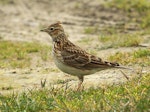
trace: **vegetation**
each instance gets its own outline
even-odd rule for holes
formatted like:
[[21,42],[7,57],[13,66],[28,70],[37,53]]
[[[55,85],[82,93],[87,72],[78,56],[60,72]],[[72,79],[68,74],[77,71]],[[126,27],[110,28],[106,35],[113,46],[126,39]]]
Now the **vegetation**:
[[150,111],[150,84],[149,82],[150,78],[150,74],[143,74],[143,76],[132,80],[124,84],[119,85],[115,85],[94,89],[93,88],[79,92],[74,91],[68,88],[66,89],[55,88],[51,87],[48,89],[42,88],[44,89],[36,90],[31,90],[18,94],[0,95],[0,110],[3,112],[21,111],[32,112],[46,111],[69,112],[71,111],[76,112],[81,111],[85,112],[90,111],[121,111],[125,112],[129,111],[140,112],[146,112]]
[[97,34],[98,32],[98,27],[88,27],[84,29],[84,33],[89,34]]
[[[150,5],[150,1],[148,0],[110,0],[112,1],[108,1],[105,5],[108,9],[116,8],[116,10],[120,12],[120,11],[129,18],[131,18],[126,22],[128,23],[121,24],[111,27],[104,27],[103,30],[98,28],[97,26],[93,27],[88,27],[84,29],[84,33],[87,34],[92,34],[99,35],[98,38],[99,41],[103,44],[101,49],[113,48],[122,47],[136,47],[140,45],[143,41],[149,41],[148,39],[144,40],[142,36],[148,34],[149,36],[150,32],[149,33],[150,25]],[[132,23],[134,25],[135,22],[134,30],[137,28],[138,29],[137,31],[132,31],[135,33],[130,33],[130,31],[126,31],[128,28],[128,24],[130,27],[130,23],[132,27]],[[82,41],[87,43],[87,44],[89,43],[91,39],[83,39]],[[140,32],[139,30],[140,28]],[[127,26],[127,29],[126,28]]]
[[142,28],[146,28],[150,26],[150,14],[149,16],[150,10],[150,1],[148,0],[111,0],[111,1],[107,3],[108,7],[113,7],[117,8],[117,9],[122,11],[130,17],[134,19],[129,19],[132,20],[134,22],[140,22],[140,24]]
[[0,68],[20,68],[29,67],[31,63],[30,64],[31,60],[31,56],[29,54],[35,53],[39,54],[39,55],[43,60],[47,60],[48,58],[48,53],[51,48],[46,46],[40,45],[39,43],[33,42],[32,43],[26,42],[20,42],[4,41],[0,41]]
[[2,5],[13,4],[14,2],[14,0],[0,0],[0,5]]
[[122,53],[118,52],[116,54],[109,57],[109,60],[122,63],[123,64],[133,64],[131,65],[135,64],[133,65],[137,64],[143,66],[150,66],[150,50],[146,49],[140,49],[138,50],[130,53],[128,52],[124,53],[126,52]]
[[112,48],[123,47],[135,47],[139,46],[139,45],[142,41],[142,40],[138,34],[126,34],[122,35],[120,34],[116,35],[118,34],[115,34],[111,35],[102,35],[98,37],[98,40],[104,44],[104,47],[103,45],[102,49],[106,48],[110,48],[114,47]]

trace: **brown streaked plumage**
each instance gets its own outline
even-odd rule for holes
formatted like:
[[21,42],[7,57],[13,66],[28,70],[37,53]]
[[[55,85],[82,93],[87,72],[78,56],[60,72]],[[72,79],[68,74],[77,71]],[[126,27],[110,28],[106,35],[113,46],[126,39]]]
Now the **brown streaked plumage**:
[[54,61],[57,67],[62,71],[71,75],[77,76],[79,78],[80,82],[78,86],[78,89],[80,89],[80,87],[83,81],[85,75],[89,75],[102,70],[112,68],[126,68],[122,66],[121,66],[117,63],[115,63],[104,61],[100,58],[90,54],[86,52],[86,51],[75,45],[71,42],[68,39],[60,22],[55,22],[57,23],[52,24],[46,28],[40,31],[48,32],[47,33],[52,37],[53,43],[53,55]]

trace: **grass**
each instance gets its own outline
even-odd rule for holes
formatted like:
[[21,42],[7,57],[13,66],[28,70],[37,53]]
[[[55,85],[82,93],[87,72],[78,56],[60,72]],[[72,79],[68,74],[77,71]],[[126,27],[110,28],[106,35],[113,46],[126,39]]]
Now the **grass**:
[[91,42],[92,40],[93,42],[93,38],[87,37],[85,38],[83,38],[79,41],[77,42],[84,44],[90,44]]
[[104,47],[103,45],[102,49],[111,48],[126,47],[133,47],[140,46],[138,45],[142,42],[142,38],[137,34],[123,34],[125,35],[117,34],[119,35],[115,34],[111,34],[113,35],[100,35],[98,38],[98,40],[104,44]]
[[148,10],[150,7],[149,1],[147,0],[131,0],[133,1],[128,0],[124,1],[120,0],[112,0],[109,4],[109,5],[114,6],[120,9],[124,9],[122,10],[130,12],[132,10],[140,12],[138,13],[143,13],[143,12]]
[[149,22],[150,17],[149,12],[150,14],[150,1],[148,0],[111,0],[111,1],[107,3],[108,7],[114,7],[118,9],[119,10],[123,11],[124,13],[125,14],[132,18],[133,19],[129,19],[134,22],[135,21],[140,22],[140,24],[142,28],[146,28],[150,26],[150,20]]
[[4,5],[13,4],[14,2],[14,0],[0,0],[0,5]]
[[31,53],[37,53],[37,55],[39,54],[42,59],[42,60],[46,61],[48,58],[48,54],[51,48],[47,46],[41,45],[39,43],[33,42],[32,43],[26,42],[20,42],[4,41],[0,41],[0,68],[20,68],[29,67],[31,63],[31,58],[33,57],[29,56],[33,54]]
[[141,43],[145,41],[146,44],[149,41],[147,40],[142,38],[142,37],[144,34],[144,32],[141,33],[142,32],[136,33],[129,34],[131,33],[127,34],[113,33],[111,35],[105,34],[98,34],[100,35],[95,38],[91,37],[88,37],[84,38],[77,42],[87,45],[91,44],[95,39],[98,42],[95,42],[93,46],[95,46],[97,48],[97,46],[99,46],[101,47],[97,49],[101,49],[99,50],[104,49],[112,48],[127,47],[137,47],[141,45]]
[[150,66],[150,50],[148,49],[140,49],[138,50],[133,52],[129,52],[121,53],[119,52],[114,55],[110,56],[109,59],[109,60],[117,62],[119,62],[126,65],[127,64],[133,64],[131,65],[135,64],[133,65],[137,64],[143,66]]
[[87,27],[84,29],[84,33],[87,34],[97,34],[98,32],[98,27]]
[[139,50],[134,52],[134,57],[136,58],[149,57],[150,57],[150,50],[146,49],[142,50],[142,49]]
[[116,85],[104,87],[96,89],[93,89],[93,88],[79,92],[73,91],[69,89],[63,89],[50,87],[49,89],[44,88],[39,90],[31,90],[17,94],[0,95],[0,110],[3,112],[21,111],[32,112],[47,111],[68,112],[72,111],[73,112],[81,112],[95,111],[93,112],[103,111],[107,112],[114,111],[120,111],[125,112],[129,111],[140,112],[146,112],[150,111],[150,84],[149,82],[150,78],[150,74],[146,74],[141,77],[136,78],[124,84],[120,85]]

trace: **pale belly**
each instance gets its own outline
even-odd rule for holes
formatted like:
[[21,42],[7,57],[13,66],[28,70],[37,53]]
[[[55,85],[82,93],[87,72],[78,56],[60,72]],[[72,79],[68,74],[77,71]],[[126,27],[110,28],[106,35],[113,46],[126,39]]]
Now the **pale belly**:
[[77,76],[81,76],[93,74],[94,73],[98,71],[96,70],[83,70],[72,67],[66,65],[61,62],[62,61],[56,60],[55,56],[54,58],[54,61],[57,67],[62,71],[71,75]]

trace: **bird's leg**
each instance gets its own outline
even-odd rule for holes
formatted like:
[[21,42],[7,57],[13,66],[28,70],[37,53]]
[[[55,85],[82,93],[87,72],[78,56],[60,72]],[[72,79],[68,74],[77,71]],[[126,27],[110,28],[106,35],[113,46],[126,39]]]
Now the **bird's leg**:
[[84,80],[84,76],[79,76],[78,79],[79,77],[79,81],[77,91],[79,91]]

